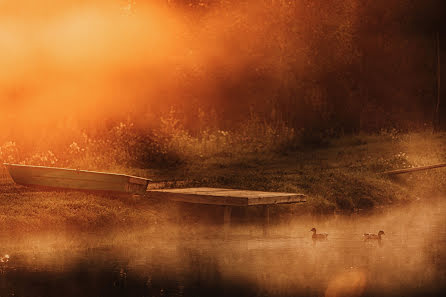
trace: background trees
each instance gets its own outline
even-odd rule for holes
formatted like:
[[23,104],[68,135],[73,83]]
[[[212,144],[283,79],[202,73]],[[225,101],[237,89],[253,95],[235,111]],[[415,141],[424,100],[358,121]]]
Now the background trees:
[[[294,1],[244,1],[178,0],[168,2],[170,9],[183,9],[191,27],[191,41],[184,47],[191,49],[203,42],[214,42],[224,46],[224,50],[210,49],[214,56],[195,66],[195,72],[183,71],[189,82],[190,89],[181,92],[185,97],[173,100],[186,115],[195,118],[194,110],[210,112],[217,118],[218,127],[231,128],[241,119],[254,112],[269,121],[285,121],[289,127],[342,132],[372,131],[390,128],[405,130],[433,125],[433,112],[436,101],[436,44],[435,34],[439,33],[442,53],[444,52],[443,5],[440,0],[410,1],[406,0],[376,1],[343,0],[325,1],[300,0]],[[440,122],[445,125],[442,119],[446,114],[446,104],[440,104]],[[197,81],[203,82],[210,88],[197,88]]]
[[[445,56],[445,8],[442,0],[293,0],[168,0],[70,1],[42,0],[38,6],[34,0],[2,1],[0,9],[0,143],[11,141],[29,148],[46,147],[53,143],[61,143],[65,147],[85,135],[94,138],[101,137],[124,123],[138,139],[178,129],[193,137],[202,137],[218,131],[273,131],[270,138],[281,131],[303,137],[315,138],[353,133],[395,129],[403,131],[433,127],[437,97],[437,35],[439,40],[440,56]],[[446,128],[446,103],[439,102],[439,127]],[[252,122],[261,125],[259,129],[252,129]]]

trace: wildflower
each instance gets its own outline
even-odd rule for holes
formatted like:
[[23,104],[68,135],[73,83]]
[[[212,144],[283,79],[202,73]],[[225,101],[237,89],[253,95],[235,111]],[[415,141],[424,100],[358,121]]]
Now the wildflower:
[[5,263],[9,261],[10,256],[8,254],[4,254],[6,255],[0,257],[0,261],[1,263]]

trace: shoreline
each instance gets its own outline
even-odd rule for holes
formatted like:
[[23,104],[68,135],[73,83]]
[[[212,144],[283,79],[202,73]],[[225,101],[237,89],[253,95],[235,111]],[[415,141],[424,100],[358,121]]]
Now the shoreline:
[[[378,174],[387,170],[427,165],[446,160],[446,134],[411,133],[403,135],[398,139],[381,136],[351,136],[333,140],[328,146],[311,150],[301,150],[285,152],[257,153],[233,156],[216,156],[193,159],[178,167],[158,169],[110,168],[105,170],[151,178],[155,181],[150,187],[211,187],[280,192],[294,192],[306,194],[308,199],[305,205],[272,206],[272,215],[281,219],[308,214],[313,216],[353,214],[364,214],[388,207],[405,205],[415,201],[429,201],[432,197],[446,194],[446,169],[442,168],[390,177]],[[118,198],[77,192],[38,191],[15,185],[11,179],[3,176],[0,180],[0,232],[9,231],[67,230],[86,232],[106,230],[128,226],[176,224],[179,214],[192,222],[202,220],[203,224],[215,224],[218,209],[199,210],[199,206],[192,206],[186,211],[171,203],[140,197]],[[260,215],[260,210],[253,209],[246,212],[254,218]]]

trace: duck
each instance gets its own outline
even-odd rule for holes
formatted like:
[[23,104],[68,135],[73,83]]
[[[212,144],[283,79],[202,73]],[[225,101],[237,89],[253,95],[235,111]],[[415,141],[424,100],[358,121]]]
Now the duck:
[[316,228],[313,228],[309,231],[312,232],[313,232],[312,237],[313,240],[317,240],[318,239],[322,240],[326,240],[328,236],[328,234],[327,233],[323,233],[317,234],[316,232]]
[[372,240],[381,240],[381,236],[386,234],[381,230],[377,233],[379,234],[365,233],[363,235],[365,240],[371,239]]

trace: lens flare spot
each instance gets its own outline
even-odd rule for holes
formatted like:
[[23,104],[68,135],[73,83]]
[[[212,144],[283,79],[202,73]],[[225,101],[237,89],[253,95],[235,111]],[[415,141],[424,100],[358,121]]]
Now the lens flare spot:
[[325,297],[356,297],[361,296],[364,291],[367,281],[366,273],[361,270],[351,270],[349,271],[340,273],[331,279],[325,292]]

